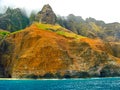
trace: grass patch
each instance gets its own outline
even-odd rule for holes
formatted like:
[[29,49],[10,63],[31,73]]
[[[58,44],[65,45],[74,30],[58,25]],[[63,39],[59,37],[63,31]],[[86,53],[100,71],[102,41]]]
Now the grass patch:
[[59,35],[61,35],[65,37],[70,38],[77,39],[84,38],[84,36],[78,35],[74,33],[69,30],[66,29],[61,26],[56,24],[56,25],[47,24],[37,23],[33,23],[36,24],[39,29],[51,31],[57,33]]
[[60,35],[65,35],[65,32],[63,31],[57,31],[56,33]]
[[47,30],[54,31],[59,30],[57,29],[63,28],[61,26],[57,25],[45,24],[39,23],[35,23],[39,29]]
[[0,30],[0,35],[1,37],[5,37],[6,35],[10,34],[10,32],[2,30]]
[[81,36],[71,32],[58,31],[56,33],[58,34],[66,37],[69,38],[77,39],[84,38],[84,36]]

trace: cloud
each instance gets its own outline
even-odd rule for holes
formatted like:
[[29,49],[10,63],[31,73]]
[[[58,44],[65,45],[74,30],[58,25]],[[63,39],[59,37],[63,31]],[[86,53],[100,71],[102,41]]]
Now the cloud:
[[84,18],[91,17],[95,18],[99,20],[104,20],[106,22],[110,22],[119,21],[120,23],[120,15],[119,10],[120,6],[119,4],[119,0],[0,0],[0,12],[5,11],[1,8],[5,7],[9,7],[8,6],[16,8],[18,7],[21,8],[25,8],[27,11],[29,15],[31,11],[34,10],[37,12],[38,11],[40,11],[44,4],[50,4],[52,7],[55,13],[63,16],[67,16],[67,15],[72,13],[76,15],[82,16]]
[[38,11],[40,11],[44,4],[46,4],[50,3],[51,0],[0,0],[0,9],[1,7],[0,12],[4,12],[5,8],[3,11],[3,8],[10,7],[15,8],[19,8],[26,9],[26,10],[29,15],[32,10],[33,10],[37,12]]

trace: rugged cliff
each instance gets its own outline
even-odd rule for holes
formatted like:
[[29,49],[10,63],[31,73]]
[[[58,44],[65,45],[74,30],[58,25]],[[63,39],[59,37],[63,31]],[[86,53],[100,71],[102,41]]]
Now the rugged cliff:
[[57,20],[60,25],[72,31],[77,34],[85,36],[91,38],[98,37],[106,41],[111,42],[117,42],[119,41],[120,43],[120,23],[115,22],[113,23],[105,23],[104,21],[93,19],[95,18],[88,18],[85,20],[81,18],[83,17],[72,15],[74,14],[71,14],[66,17],[60,17],[60,15],[57,19],[59,20]]
[[[27,78],[70,78],[93,77],[99,77],[120,76],[120,47],[119,40],[120,36],[119,33],[120,29],[120,24],[118,23],[106,24],[102,21],[98,21],[93,18],[89,18],[84,20],[79,16],[69,15],[66,19],[58,18],[57,22],[61,25],[56,25],[56,16],[52,9],[49,5],[45,5],[41,11],[37,15],[33,14],[30,16],[30,20],[31,26],[27,27],[25,26],[29,25],[29,20],[20,9],[10,9],[9,7],[5,13],[0,15],[0,28],[5,30],[0,30],[0,77],[4,77]],[[35,20],[40,22],[38,23],[33,21]],[[67,30],[61,26],[68,28]]]
[[14,9],[8,8],[5,13],[0,15],[0,29],[8,30],[8,31],[12,32],[17,31],[26,27],[29,25],[29,20],[27,16],[25,15],[25,11],[24,13],[21,9],[18,8]]
[[120,74],[120,68],[119,63],[120,65],[120,59],[115,57],[112,52],[111,47],[108,43],[103,42],[102,40],[98,38],[92,39],[75,34],[68,30],[58,25],[43,24],[35,23],[23,30],[7,35],[5,39],[1,41],[0,48],[0,63],[4,69],[4,73],[6,77],[25,77],[40,78],[44,77],[45,78],[63,78],[63,77],[67,78],[74,77],[72,78],[81,77],[93,77],[97,76],[101,77],[106,76],[119,76]]
[[35,18],[35,20],[41,22],[39,23],[44,23],[48,24],[46,23],[51,24],[55,24],[56,22],[57,17],[56,16],[51,7],[49,4],[45,5],[44,6],[40,12],[39,11]]

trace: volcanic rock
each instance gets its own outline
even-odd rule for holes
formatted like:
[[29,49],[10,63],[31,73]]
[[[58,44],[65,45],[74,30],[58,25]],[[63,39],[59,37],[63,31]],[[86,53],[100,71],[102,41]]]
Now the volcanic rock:
[[46,6],[45,4],[41,11],[37,14],[36,19],[38,21],[41,23],[51,24],[55,24],[56,22],[56,16],[51,7],[48,3]]

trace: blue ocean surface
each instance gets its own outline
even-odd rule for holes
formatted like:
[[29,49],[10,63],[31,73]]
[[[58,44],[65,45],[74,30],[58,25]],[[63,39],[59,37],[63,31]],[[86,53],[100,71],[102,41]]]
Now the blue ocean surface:
[[94,78],[92,79],[69,79],[53,80],[0,80],[0,90],[120,90],[120,78],[96,78],[96,79]]

